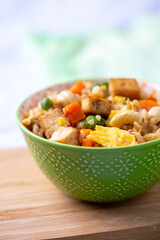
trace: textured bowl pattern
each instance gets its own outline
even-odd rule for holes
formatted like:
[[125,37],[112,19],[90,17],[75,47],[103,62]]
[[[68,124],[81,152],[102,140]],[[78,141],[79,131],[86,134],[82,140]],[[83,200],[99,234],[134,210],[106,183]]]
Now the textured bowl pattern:
[[118,201],[130,198],[140,194],[144,192],[157,182],[160,178],[160,143],[157,143],[149,147],[141,147],[138,149],[133,150],[133,148],[122,150],[97,151],[91,150],[86,151],[78,149],[62,149],[58,146],[53,147],[35,140],[25,135],[25,138],[29,148],[34,158],[47,177],[64,192],[76,198],[83,200],[95,202]]
[[[143,193],[156,183],[160,178],[160,140],[156,140],[151,142],[134,146],[113,148],[90,148],[78,147],[56,143],[51,142],[35,135],[28,130],[21,124],[19,118],[18,123],[24,134],[28,146],[35,160],[46,176],[60,189],[69,195],[81,200],[96,202],[113,202],[128,199],[134,197]],[[18,112],[18,117],[22,118],[25,111],[33,97],[22,104]],[[45,94],[38,93],[34,99],[35,103]]]

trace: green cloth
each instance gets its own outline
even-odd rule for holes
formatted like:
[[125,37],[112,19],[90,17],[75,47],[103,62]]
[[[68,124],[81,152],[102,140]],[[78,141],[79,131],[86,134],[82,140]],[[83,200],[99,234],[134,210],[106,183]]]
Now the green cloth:
[[90,78],[122,77],[134,77],[140,80],[160,82],[160,17],[145,17],[136,21],[133,26],[128,29],[119,29],[115,28],[79,36],[53,36],[35,33],[31,34],[32,43],[37,49],[38,54],[43,60],[52,83],[63,82],[70,80]]

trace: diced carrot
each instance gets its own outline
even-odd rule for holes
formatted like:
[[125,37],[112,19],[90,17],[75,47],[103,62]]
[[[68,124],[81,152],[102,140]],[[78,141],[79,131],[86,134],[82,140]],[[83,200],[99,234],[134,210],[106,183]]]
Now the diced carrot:
[[72,93],[81,95],[82,90],[85,88],[85,84],[81,81],[78,81],[71,87],[70,91],[71,89]]
[[149,95],[148,100],[152,100],[157,102],[156,91],[157,90],[153,90],[151,94]]
[[142,85],[142,87],[146,87],[147,85],[147,83],[143,82]]
[[80,129],[80,132],[81,130],[84,134],[84,138],[85,138],[89,135],[92,130],[90,129]]
[[156,106],[159,106],[157,102],[152,100],[143,100],[139,101],[141,108],[146,109],[148,111],[152,108]]
[[92,140],[85,138],[84,140],[83,138],[82,146],[87,147],[93,147],[94,146],[94,142]]
[[85,115],[81,108],[80,104],[78,102],[74,102],[70,104],[65,107],[64,108],[63,110],[65,115],[67,116],[71,123],[72,124],[74,124],[85,118]]
[[92,130],[90,129],[80,129],[79,139],[81,143],[82,143],[84,139],[86,139],[89,134],[90,134]]
[[157,102],[157,98],[151,95],[150,95],[148,99],[149,100],[151,100]]

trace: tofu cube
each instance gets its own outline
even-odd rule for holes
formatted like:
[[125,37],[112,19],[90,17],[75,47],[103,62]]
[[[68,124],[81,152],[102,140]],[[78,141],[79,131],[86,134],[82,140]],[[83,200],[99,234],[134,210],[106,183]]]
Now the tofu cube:
[[76,128],[70,127],[59,127],[53,134],[51,138],[49,139],[52,141],[66,144],[75,145],[79,145],[79,132]]
[[52,135],[57,128],[59,128],[59,124],[58,124],[60,116],[61,117],[62,117],[66,119],[66,126],[69,126],[70,125],[68,120],[63,113],[59,108],[54,108],[56,109],[52,109],[43,115],[39,117],[39,123],[41,127],[45,130],[45,135],[47,138],[47,139],[51,138]]
[[93,115],[97,114],[105,116],[110,114],[112,105],[111,101],[110,101],[107,99],[103,98],[87,97],[85,98],[83,98],[81,103],[81,107],[82,109],[85,114],[93,114]]
[[136,79],[118,78],[114,78],[116,79],[110,79],[109,86],[109,94],[113,96],[122,96],[132,99],[130,100],[136,99],[140,99],[140,88],[136,80]]

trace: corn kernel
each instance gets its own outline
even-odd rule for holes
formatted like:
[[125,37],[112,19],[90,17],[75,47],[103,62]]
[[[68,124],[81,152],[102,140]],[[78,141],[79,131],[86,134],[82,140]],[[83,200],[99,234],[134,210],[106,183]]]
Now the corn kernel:
[[109,116],[109,117],[105,122],[106,126],[110,126],[110,122],[111,120],[116,114],[121,112],[121,110],[112,110]]
[[27,125],[25,126],[29,126],[31,123],[31,117],[27,117],[29,118],[26,118],[22,120],[22,124]]
[[124,97],[119,96],[115,96],[113,99],[113,103],[116,104],[120,104],[124,105],[125,103],[126,98]]
[[61,126],[63,126],[67,124],[66,119],[63,117],[59,117],[58,121],[58,125]]

